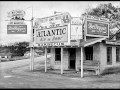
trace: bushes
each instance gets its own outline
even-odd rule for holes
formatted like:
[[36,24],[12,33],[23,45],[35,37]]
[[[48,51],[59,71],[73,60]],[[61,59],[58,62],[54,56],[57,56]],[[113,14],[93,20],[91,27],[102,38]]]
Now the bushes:
[[101,74],[102,75],[112,74],[116,73],[120,73],[120,66],[115,66],[117,67],[111,67],[104,70]]

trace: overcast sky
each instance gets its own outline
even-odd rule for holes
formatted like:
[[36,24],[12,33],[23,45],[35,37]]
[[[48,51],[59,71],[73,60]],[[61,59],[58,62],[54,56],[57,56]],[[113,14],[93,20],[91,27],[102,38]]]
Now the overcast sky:
[[114,5],[120,6],[120,1],[111,1],[113,2],[109,1],[0,1],[0,44],[5,44],[17,42],[22,41],[28,41],[28,42],[30,41],[30,37],[31,25],[29,21],[25,21],[25,22],[27,25],[27,34],[7,34],[7,23],[8,25],[9,21],[4,21],[10,19],[7,17],[7,13],[13,10],[20,9],[24,10],[26,13],[24,18],[27,20],[30,20],[32,16],[32,5],[33,7],[33,17],[37,18],[41,18],[50,16],[54,15],[54,11],[61,12],[68,12],[70,13],[72,17],[80,17],[82,13],[84,13],[85,10],[89,7],[91,7],[92,8],[97,6],[98,4],[103,3],[107,3],[111,2]]

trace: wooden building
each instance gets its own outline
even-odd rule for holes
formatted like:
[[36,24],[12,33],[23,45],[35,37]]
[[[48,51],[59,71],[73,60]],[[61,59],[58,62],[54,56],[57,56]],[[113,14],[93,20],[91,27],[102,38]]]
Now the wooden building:
[[[61,31],[64,27],[65,25],[69,26],[65,29],[69,31],[62,31],[63,33],[67,32],[68,33],[63,35],[65,36],[59,35],[54,35],[52,36],[49,31],[49,36],[48,38],[48,34],[45,34],[45,30],[51,30],[51,28],[40,28],[38,24],[40,23],[38,20],[37,24],[36,33],[36,43],[40,46],[38,47],[42,47],[46,49],[49,48],[51,49],[51,59],[50,64],[53,69],[60,69],[62,75],[64,72],[64,70],[69,70],[71,69],[77,71],[81,71],[81,77],[83,77],[83,71],[84,69],[91,70],[95,70],[98,75],[103,72],[106,68],[116,66],[120,66],[120,43],[116,40],[112,40],[118,35],[113,36],[110,40],[109,33],[109,20],[102,18],[87,16],[84,21],[84,22],[78,17],[77,19],[71,20],[68,24],[62,25],[61,24],[53,28],[59,27]],[[54,41],[50,40],[51,36],[53,38],[54,36],[63,38],[63,40],[59,39],[61,40],[56,39],[56,41]],[[46,24],[42,23],[44,24],[40,24],[41,26],[45,27]],[[47,70],[46,63],[45,64],[45,71]],[[44,35],[42,35],[42,30],[44,33]],[[48,16],[45,20],[49,19]],[[63,28],[60,27],[64,26],[63,27]],[[68,37],[68,39],[65,38]],[[57,16],[52,16],[55,17]],[[66,42],[64,41],[67,40]]]

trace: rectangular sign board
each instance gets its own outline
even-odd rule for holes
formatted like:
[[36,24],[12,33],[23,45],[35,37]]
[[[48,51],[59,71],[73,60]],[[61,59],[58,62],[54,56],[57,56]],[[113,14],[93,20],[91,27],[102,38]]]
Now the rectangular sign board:
[[7,25],[7,34],[27,34],[27,25]]
[[109,23],[105,22],[98,21],[92,20],[86,20],[86,36],[100,37],[109,37]]
[[83,35],[82,26],[82,19],[79,17],[72,17],[71,22],[71,40],[82,39],[83,39]]
[[61,26],[52,28],[42,29],[37,29],[36,32],[36,42],[37,44],[48,43],[53,43],[51,42],[56,43],[68,42],[68,27],[66,24],[65,26]]

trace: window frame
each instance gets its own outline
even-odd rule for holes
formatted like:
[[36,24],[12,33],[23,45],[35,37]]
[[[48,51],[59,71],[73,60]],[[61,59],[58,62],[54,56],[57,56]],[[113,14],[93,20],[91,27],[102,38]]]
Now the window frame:
[[112,48],[113,47],[109,46],[107,48],[107,65],[112,65]]
[[61,61],[61,48],[55,48],[55,61]]
[[[120,62],[120,47],[116,47],[116,63],[119,63]],[[117,57],[119,57],[117,58]],[[117,50],[118,50],[118,51]],[[118,52],[118,53],[117,53]]]

